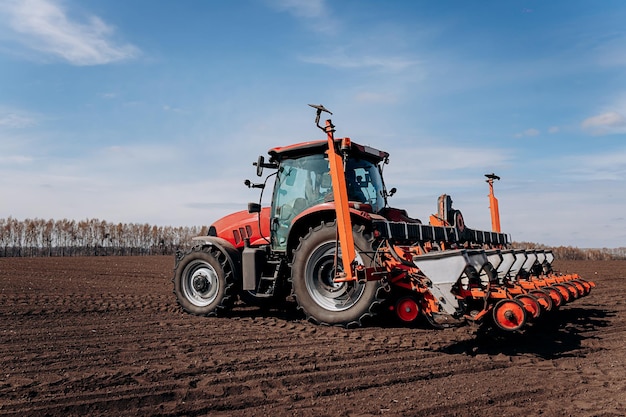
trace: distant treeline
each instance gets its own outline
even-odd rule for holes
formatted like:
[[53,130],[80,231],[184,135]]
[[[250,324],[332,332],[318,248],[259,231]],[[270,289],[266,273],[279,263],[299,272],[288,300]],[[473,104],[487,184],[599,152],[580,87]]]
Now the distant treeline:
[[[31,219],[20,220],[10,217],[0,220],[0,257],[67,256],[153,255],[159,254],[166,255],[174,254],[176,250],[188,245],[192,237],[206,235],[208,228],[204,226],[182,227],[162,226],[134,223],[112,223],[96,219],[75,220]],[[523,249],[534,248],[552,250],[556,259],[567,260],[603,260],[626,259],[626,248],[583,249],[572,247],[550,247],[542,244],[526,242],[513,242],[513,247]]]
[[512,247],[519,249],[548,249],[552,251],[556,259],[561,260],[621,260],[626,259],[626,247],[614,248],[579,248],[568,246],[564,246],[552,247],[541,244],[528,242],[513,242]]
[[66,256],[152,255],[160,254],[167,255],[173,254],[178,249],[189,244],[192,237],[207,234],[208,227],[188,227],[154,226],[148,224],[130,223],[112,223],[96,219],[75,220],[31,219],[20,220],[11,217],[0,220],[0,257]]

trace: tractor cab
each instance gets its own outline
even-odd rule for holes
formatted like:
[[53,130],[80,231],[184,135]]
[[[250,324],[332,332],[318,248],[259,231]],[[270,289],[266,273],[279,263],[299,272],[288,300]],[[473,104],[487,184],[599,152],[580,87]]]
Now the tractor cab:
[[[278,147],[269,150],[270,162],[263,166],[277,168],[270,213],[271,246],[273,250],[283,251],[286,249],[291,227],[295,220],[307,214],[322,210],[334,210],[334,197],[327,152],[329,144],[325,141],[315,141],[302,143],[285,147]],[[386,205],[386,196],[380,163],[387,160],[388,154],[378,150],[353,143],[348,140],[350,150],[345,159],[345,174],[349,203],[352,208],[371,213],[379,213]],[[338,146],[342,140],[337,140]]]

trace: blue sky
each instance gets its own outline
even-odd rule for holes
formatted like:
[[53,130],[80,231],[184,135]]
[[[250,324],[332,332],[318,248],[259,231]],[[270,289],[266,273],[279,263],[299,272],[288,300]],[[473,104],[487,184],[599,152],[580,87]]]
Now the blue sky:
[[385,171],[387,185],[399,190],[390,203],[425,221],[435,210],[438,195],[450,194],[471,228],[490,229],[485,173],[495,172],[503,178],[496,185],[503,228],[514,240],[583,247],[626,247],[626,3],[622,1],[402,1],[246,0],[222,1],[0,0],[0,217],[72,219],[97,218],[113,222],[135,222],[179,226],[205,225],[258,199],[258,191],[244,188],[243,179],[256,179],[251,163],[270,148],[304,140],[323,139],[308,103],[321,103],[331,110],[338,135],[391,152],[391,160]]

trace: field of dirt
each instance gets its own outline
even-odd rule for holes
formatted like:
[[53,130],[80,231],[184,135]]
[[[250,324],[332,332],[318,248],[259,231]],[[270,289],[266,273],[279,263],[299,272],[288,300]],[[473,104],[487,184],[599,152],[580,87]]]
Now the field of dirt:
[[575,301],[520,334],[507,337],[479,332],[471,326],[441,330],[374,323],[365,328],[349,330],[312,325],[289,313],[238,306],[229,318],[192,317],[178,309],[172,290],[173,257],[80,257],[72,258],[0,258],[0,416],[52,415],[169,416],[526,416],[626,416],[626,301],[626,261],[586,262],[554,262],[558,269],[578,272],[598,284],[589,296]]

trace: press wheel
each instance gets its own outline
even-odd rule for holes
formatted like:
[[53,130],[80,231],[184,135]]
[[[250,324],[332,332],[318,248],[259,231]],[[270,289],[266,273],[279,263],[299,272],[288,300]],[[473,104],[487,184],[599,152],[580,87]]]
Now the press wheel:
[[513,299],[504,299],[497,302],[493,309],[492,314],[494,322],[499,329],[511,332],[521,329],[527,322],[527,314],[524,305],[521,301]]

